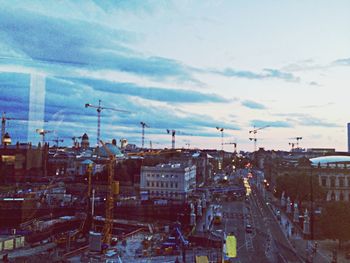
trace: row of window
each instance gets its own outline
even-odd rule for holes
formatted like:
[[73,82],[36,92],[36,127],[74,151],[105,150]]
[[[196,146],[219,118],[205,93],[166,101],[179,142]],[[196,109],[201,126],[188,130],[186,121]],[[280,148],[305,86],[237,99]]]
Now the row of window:
[[[343,193],[341,192],[339,195],[339,201],[344,201],[345,199],[345,197]],[[331,196],[331,200],[334,201],[336,200],[335,196],[336,196],[334,192],[332,192],[330,198]],[[350,200],[350,193],[348,196],[348,200]]]
[[154,187],[169,188],[169,187],[172,188],[178,188],[178,183],[176,182],[159,182],[147,181],[147,187]]
[[165,178],[178,178],[178,175],[174,175],[164,174],[166,175],[162,174],[147,174],[147,177],[155,177],[160,178],[158,177]]
[[[339,183],[339,187],[344,187],[345,185],[345,179],[344,177],[340,177],[338,180],[340,181],[338,181]],[[330,187],[335,187],[335,177],[330,177]],[[327,177],[322,177],[321,182],[322,180],[321,184],[322,182],[322,186],[327,186]]]
[[180,196],[180,194],[176,192],[171,192],[155,191],[150,191],[150,194],[154,196],[169,197],[176,197]]

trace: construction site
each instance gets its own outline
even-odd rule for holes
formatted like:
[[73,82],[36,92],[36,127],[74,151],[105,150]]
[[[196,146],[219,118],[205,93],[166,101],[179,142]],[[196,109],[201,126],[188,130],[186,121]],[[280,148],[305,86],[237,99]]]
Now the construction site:
[[[72,137],[73,147],[64,147],[57,145],[64,140],[56,137],[52,147],[45,136],[55,131],[40,129],[35,131],[41,137],[41,141],[36,147],[30,143],[20,143],[12,144],[10,135],[6,130],[6,122],[17,120],[2,113],[2,139],[1,152],[3,176],[1,178],[3,184],[0,197],[0,212],[1,234],[0,251],[3,261],[13,262],[194,262],[198,257],[199,262],[221,262],[223,238],[220,234],[211,234],[210,230],[213,223],[211,190],[202,186],[209,187],[208,180],[211,176],[213,166],[217,166],[217,161],[207,153],[203,154],[187,149],[176,149],[175,144],[175,134],[186,135],[180,131],[171,129],[165,130],[171,137],[171,149],[154,149],[145,147],[145,129],[150,127],[144,122],[140,122],[142,130],[142,143],[140,148],[126,148],[127,140],[120,140],[121,146],[117,146],[116,139],[106,143],[100,139],[101,119],[101,111],[106,109],[125,112],[121,110],[102,107],[100,100],[97,106],[86,103],[85,108],[96,108],[98,120],[97,131],[97,147],[91,147],[87,134]],[[153,172],[152,177],[163,178],[159,189],[168,191],[151,191],[147,187],[153,185],[153,181],[146,184],[143,180],[150,180],[151,175],[146,170],[148,166]],[[242,186],[232,187],[231,192],[242,192]],[[218,153],[220,167],[222,164],[222,153]],[[134,167],[132,171],[122,172],[130,167]],[[175,163],[168,166],[162,163]]]

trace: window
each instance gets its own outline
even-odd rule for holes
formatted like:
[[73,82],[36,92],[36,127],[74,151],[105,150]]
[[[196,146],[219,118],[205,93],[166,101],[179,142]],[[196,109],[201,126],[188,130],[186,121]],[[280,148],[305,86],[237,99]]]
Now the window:
[[326,177],[322,177],[322,186],[324,186],[325,188],[326,184]]
[[171,188],[173,188],[173,182],[171,182],[170,185]]
[[340,187],[344,187],[344,179],[345,178],[341,177],[339,179],[339,185]]
[[331,194],[331,200],[334,201],[335,201],[335,193],[333,191]]
[[147,181],[147,187],[151,186],[150,185],[150,182]]
[[161,187],[164,187],[164,183],[162,181],[161,183]]
[[339,196],[339,200],[342,201],[344,200],[344,196],[342,192],[341,192]]
[[175,188],[178,188],[178,183],[175,183]]
[[168,182],[166,182],[165,185],[166,188],[168,188]]
[[154,187],[154,182],[151,182],[151,186]]
[[331,179],[331,187],[335,187],[335,178],[333,177],[331,177],[330,181]]
[[159,187],[159,182],[156,182],[156,187]]

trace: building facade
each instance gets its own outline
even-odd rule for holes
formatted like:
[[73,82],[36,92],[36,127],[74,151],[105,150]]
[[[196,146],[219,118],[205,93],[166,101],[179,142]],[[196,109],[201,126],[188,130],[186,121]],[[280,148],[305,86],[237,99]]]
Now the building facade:
[[196,166],[180,163],[172,163],[168,164],[159,164],[155,166],[142,166],[140,176],[140,191],[145,192],[146,190],[151,198],[160,198],[178,200],[185,200],[192,191],[195,190],[196,184]]
[[319,180],[319,184],[326,190],[326,201],[350,201],[350,156],[326,156],[324,157],[312,158],[310,160],[313,166],[315,166],[315,172],[318,176]]

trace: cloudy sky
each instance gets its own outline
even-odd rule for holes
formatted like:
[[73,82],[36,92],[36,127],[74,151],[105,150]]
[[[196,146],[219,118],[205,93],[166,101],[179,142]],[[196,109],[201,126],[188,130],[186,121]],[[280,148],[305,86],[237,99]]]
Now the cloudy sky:
[[[106,109],[102,111],[101,137],[105,140],[126,138],[132,143],[141,144],[141,120],[150,126],[146,131],[146,146],[151,139],[154,147],[171,147],[171,136],[166,133],[166,129],[175,129],[178,133],[176,140],[177,147],[186,146],[205,148],[221,148],[220,132],[214,127],[224,127],[224,142],[237,142],[239,150],[254,150],[248,131],[255,127],[270,126],[257,133],[258,147],[288,150],[295,137],[303,137],[300,147],[331,147],[341,150],[347,150],[346,123],[350,121],[349,101],[350,67],[350,1],[327,1],[157,1],[95,1],[91,0],[73,1],[14,1],[0,1],[0,110],[10,117],[22,120],[8,120],[7,127],[14,140],[38,142],[40,138],[34,129],[43,128],[54,132],[47,135],[47,139],[63,138],[66,145],[72,144],[70,138],[87,132],[94,145],[96,138],[97,114],[95,109],[84,107],[85,103],[97,105],[100,98],[104,107],[126,110],[132,112],[127,114]],[[225,145],[226,150],[232,149],[232,145]]]

